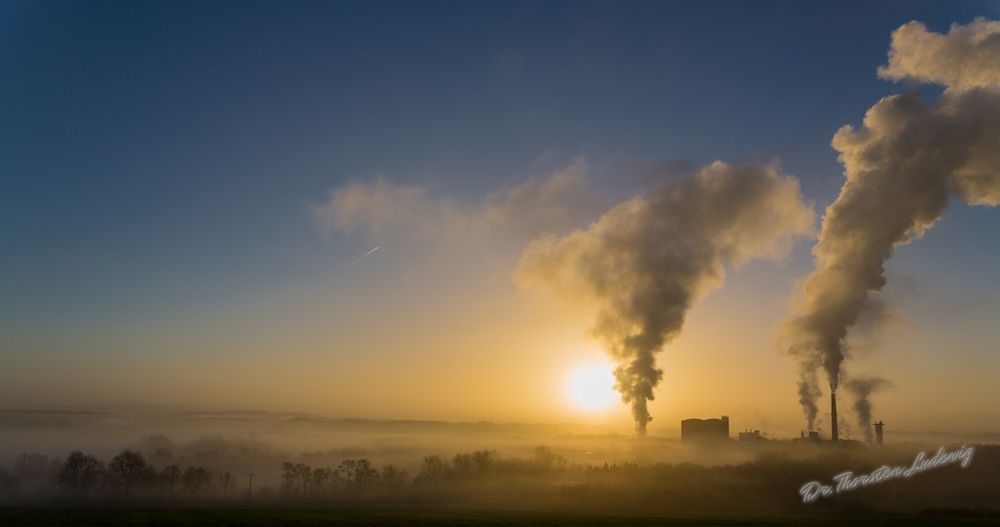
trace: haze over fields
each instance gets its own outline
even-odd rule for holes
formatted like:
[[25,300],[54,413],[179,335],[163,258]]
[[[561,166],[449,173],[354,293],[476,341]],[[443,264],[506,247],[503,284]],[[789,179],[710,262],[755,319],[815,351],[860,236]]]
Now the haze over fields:
[[[696,510],[768,512],[885,511],[1000,515],[995,476],[1000,436],[1000,326],[1000,243],[1000,6],[982,1],[816,4],[791,2],[589,3],[567,2],[62,2],[0,0],[0,495],[10,504],[130,500],[154,503],[253,499],[252,476],[262,499],[276,503],[425,504],[563,510],[582,504],[623,514]],[[944,468],[936,485],[930,475],[804,508],[797,490],[805,480],[911,461],[918,452],[977,447],[974,466]]]

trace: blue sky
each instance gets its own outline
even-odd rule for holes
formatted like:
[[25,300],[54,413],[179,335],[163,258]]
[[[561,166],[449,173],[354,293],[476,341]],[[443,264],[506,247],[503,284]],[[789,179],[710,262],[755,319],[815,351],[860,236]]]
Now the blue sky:
[[[891,30],[914,18],[938,32],[978,16],[997,17],[1000,4],[985,2],[523,2],[57,2],[0,0],[0,331],[20,337],[5,352],[24,352],[43,335],[99,324],[143,325],[220,305],[235,304],[318,277],[367,250],[359,245],[337,253],[309,215],[309,206],[325,201],[331,188],[380,176],[397,182],[426,184],[432,192],[477,199],[494,189],[556,169],[580,155],[599,168],[608,187],[633,185],[629,169],[680,163],[781,160],[785,170],[801,179],[804,193],[822,208],[834,198],[843,178],[829,139],[840,125],[859,122],[864,110],[884,95],[908,88],[878,79],[874,69],[884,63]],[[994,211],[956,208],[935,245],[914,246],[916,268],[947,269],[935,247],[998,256],[992,235],[1000,223]],[[990,264],[965,263],[962,273],[987,279]]]

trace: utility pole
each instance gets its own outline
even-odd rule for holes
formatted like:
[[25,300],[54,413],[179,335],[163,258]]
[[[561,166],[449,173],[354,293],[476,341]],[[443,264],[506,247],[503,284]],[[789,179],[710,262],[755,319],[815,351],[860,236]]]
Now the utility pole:
[[248,494],[251,499],[253,496],[252,492],[253,490],[253,479],[256,474],[254,473],[247,473],[244,475],[248,476],[249,480],[249,490]]

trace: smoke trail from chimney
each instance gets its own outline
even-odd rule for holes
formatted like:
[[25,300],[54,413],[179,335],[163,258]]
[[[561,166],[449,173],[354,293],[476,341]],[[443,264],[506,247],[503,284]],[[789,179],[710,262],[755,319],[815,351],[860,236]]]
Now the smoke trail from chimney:
[[801,379],[798,383],[799,402],[803,409],[807,422],[807,430],[811,432],[815,431],[815,423],[818,411],[816,400],[822,395],[818,385],[817,377],[815,368],[804,368],[801,374]]
[[637,432],[643,435],[651,418],[648,405],[663,374],[656,364],[655,354],[680,333],[687,310],[694,300],[722,283],[726,265],[737,266],[753,258],[779,258],[786,253],[792,240],[807,233],[813,222],[812,210],[804,203],[796,179],[779,173],[776,167],[757,165],[729,165],[718,161],[693,174],[667,183],[645,196],[637,197],[615,205],[590,226],[561,238],[548,236],[537,239],[523,251],[516,278],[521,285],[535,284],[553,289],[570,299],[587,301],[596,308],[596,320],[591,330],[616,362],[616,387],[625,403],[631,406]]
[[[911,22],[894,31],[888,66],[879,69],[880,77],[897,80],[905,79],[942,84],[948,87],[936,102],[928,104],[918,94],[910,93],[885,97],[868,110],[859,129],[844,125],[831,141],[843,165],[846,180],[837,199],[826,209],[815,253],[816,268],[801,287],[801,293],[784,324],[781,346],[800,360],[803,382],[808,382],[808,370],[818,365],[824,369],[831,391],[836,391],[847,350],[844,346],[846,335],[870,300],[869,293],[881,291],[886,282],[884,265],[897,247],[920,237],[941,217],[950,198],[955,195],[969,204],[994,206],[1000,203],[1000,44],[1000,23],[980,19],[967,26],[953,26],[947,35],[929,32],[921,23]],[[799,389],[800,398],[807,419],[816,399]]]
[[845,382],[845,386],[854,398],[853,409],[854,409],[859,427],[865,431],[865,439],[868,444],[872,444],[873,440],[872,423],[872,405],[870,397],[873,393],[885,388],[891,387],[891,383],[886,379],[874,377],[861,377],[857,378],[853,378]]

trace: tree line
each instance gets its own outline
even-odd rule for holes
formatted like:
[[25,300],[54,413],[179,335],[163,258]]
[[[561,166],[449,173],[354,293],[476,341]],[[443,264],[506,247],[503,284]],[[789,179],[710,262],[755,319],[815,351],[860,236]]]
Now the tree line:
[[[82,451],[73,451],[63,461],[38,454],[22,454],[16,459],[12,471],[0,467],[0,496],[11,498],[23,493],[36,495],[55,488],[61,496],[76,499],[112,497],[117,498],[218,498],[252,495],[247,481],[239,481],[231,472],[215,470],[201,466],[169,464],[159,467],[152,465],[139,450],[125,449],[106,462]],[[500,474],[534,474],[565,469],[566,460],[545,446],[538,446],[530,459],[502,458],[493,450],[480,450],[456,454],[449,459],[434,455],[424,457],[415,475],[392,464],[377,466],[364,457],[344,459],[334,467],[314,467],[304,463],[287,461],[281,464],[279,488],[259,484],[255,494],[260,497],[308,498],[355,495],[372,491],[397,491],[408,487],[432,485]]]
[[125,449],[107,462],[80,451],[72,451],[64,461],[51,460],[46,456],[38,454],[22,454],[17,458],[11,471],[0,469],[0,492],[8,496],[15,496],[23,491],[54,486],[66,497],[81,498],[103,496],[131,497],[136,496],[150,497],[157,496],[216,497],[233,495],[236,488],[236,479],[229,471],[218,471],[199,466],[182,467],[172,464],[159,468],[147,462],[142,453],[134,450]]
[[[465,503],[481,506],[602,512],[615,511],[649,512],[710,510],[744,512],[825,510],[860,511],[869,508],[892,511],[912,511],[930,507],[998,507],[1000,494],[995,484],[1000,468],[1000,446],[977,445],[975,462],[967,468],[947,467],[908,480],[888,483],[804,505],[797,492],[804,482],[825,479],[846,469],[865,474],[883,463],[903,464],[912,460],[913,452],[908,449],[869,451],[824,448],[806,456],[789,445],[776,444],[759,450],[751,460],[734,464],[656,463],[648,464],[631,461],[604,463],[571,463],[548,447],[538,446],[526,457],[503,457],[493,450],[475,450],[447,456],[428,455],[404,469],[392,464],[377,464],[357,454],[326,464],[305,454],[292,461],[268,457],[265,465],[237,461],[244,467],[258,466],[262,473],[254,483],[252,497],[255,503],[290,504],[331,504],[339,506],[447,506]],[[126,449],[106,462],[79,450],[58,461],[39,454],[20,455],[9,469],[0,467],[0,502],[13,504],[50,503],[60,500],[95,502],[211,502],[250,497],[248,477],[197,465],[201,462],[233,462],[232,457],[202,458],[189,465],[172,456],[177,463],[151,464],[141,451]]]
[[567,465],[565,458],[554,453],[549,446],[537,446],[530,459],[501,458],[495,450],[480,450],[456,454],[449,460],[437,455],[425,456],[416,475],[411,477],[408,471],[400,469],[391,464],[376,467],[367,458],[345,459],[336,468],[324,467],[313,467],[303,463],[283,462],[281,477],[281,492],[288,497],[311,497],[358,493],[379,489],[386,490],[398,490],[410,486],[429,486],[440,483],[453,482],[496,475],[533,474],[563,470]]

